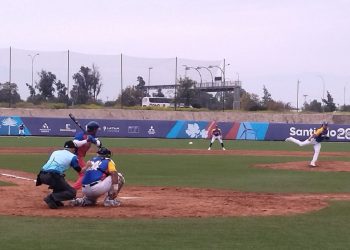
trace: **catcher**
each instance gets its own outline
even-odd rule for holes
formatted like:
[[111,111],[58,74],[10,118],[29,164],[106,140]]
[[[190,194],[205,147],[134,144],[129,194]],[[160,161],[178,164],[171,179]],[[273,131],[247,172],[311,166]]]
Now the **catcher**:
[[116,165],[111,158],[111,152],[108,148],[101,147],[97,152],[97,156],[93,157],[89,162],[88,160],[88,166],[84,174],[82,182],[82,191],[84,195],[82,198],[77,198],[72,200],[71,203],[72,206],[89,206],[97,204],[97,200],[101,195],[107,194],[104,200],[104,206],[118,206],[122,203],[116,198],[122,188],[125,182],[125,180],[122,174],[117,172]]
[[[78,158],[79,164],[82,168],[86,166],[85,159],[84,159],[87,153],[91,146],[91,144],[95,144],[99,149],[102,145],[102,144],[96,136],[99,127],[98,123],[94,121],[90,121],[87,125],[87,129],[86,133],[82,132],[78,132],[75,136],[73,142],[76,144],[77,148],[75,152]],[[80,173],[78,178],[76,181],[73,185],[73,187],[77,190],[79,190],[82,186],[81,182],[82,182],[83,175],[84,174]]]
[[211,149],[213,143],[216,139],[219,140],[220,143],[222,147],[222,150],[226,150],[223,143],[222,136],[222,132],[220,128],[219,128],[217,124],[213,130],[212,128],[211,135],[212,136],[211,140],[208,150],[212,150]]
[[74,153],[76,146],[73,141],[67,141],[64,145],[64,149],[54,151],[51,155],[49,159],[43,167],[37,177],[36,186],[43,184],[49,185],[49,189],[53,189],[53,192],[43,199],[51,209],[56,209],[64,205],[61,201],[69,200],[73,199],[76,195],[76,190],[67,183],[65,179],[65,171],[71,167],[79,173],[83,170],[80,168],[77,157]]
[[288,137],[285,141],[292,142],[300,146],[313,145],[314,149],[314,154],[309,166],[312,167],[316,167],[316,163],[321,149],[321,142],[329,139],[328,132],[329,132],[328,127],[328,123],[324,121],[321,125],[321,127],[316,130],[313,134],[309,136],[309,138],[304,141],[301,141],[296,139],[292,137]]

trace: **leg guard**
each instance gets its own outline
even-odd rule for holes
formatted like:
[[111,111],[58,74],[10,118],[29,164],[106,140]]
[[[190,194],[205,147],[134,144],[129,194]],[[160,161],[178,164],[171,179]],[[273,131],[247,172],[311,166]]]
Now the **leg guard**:
[[122,173],[118,173],[118,184],[113,185],[113,188],[115,195],[116,198],[118,194],[122,188],[125,182],[125,179]]
[[121,190],[125,182],[125,180],[124,176],[120,173],[118,173],[118,183],[111,186],[111,189],[110,189],[106,198],[107,200],[107,197],[111,200],[115,199]]

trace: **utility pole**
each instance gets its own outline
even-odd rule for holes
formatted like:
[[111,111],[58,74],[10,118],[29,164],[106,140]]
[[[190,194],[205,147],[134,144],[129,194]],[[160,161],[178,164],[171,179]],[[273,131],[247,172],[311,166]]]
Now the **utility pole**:
[[298,102],[299,96],[299,90],[300,80],[298,80],[297,83],[297,112],[299,112],[299,100]]

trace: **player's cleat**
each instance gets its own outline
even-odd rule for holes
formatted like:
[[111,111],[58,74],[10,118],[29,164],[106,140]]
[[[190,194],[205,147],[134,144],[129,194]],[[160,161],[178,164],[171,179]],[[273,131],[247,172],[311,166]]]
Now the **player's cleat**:
[[83,206],[85,205],[85,201],[84,198],[76,198],[72,200],[68,203],[72,206]]
[[64,203],[60,201],[55,201],[55,203],[57,206],[58,207],[63,207],[64,205]]
[[291,142],[293,140],[291,139],[293,138],[289,137],[284,140],[287,142]]
[[312,162],[309,164],[309,167],[316,167],[316,164]]
[[106,200],[105,198],[104,205],[105,207],[118,206],[122,205],[121,204],[121,202],[119,200],[115,199],[112,200],[107,198]]
[[58,207],[56,203],[55,202],[55,201],[51,195],[52,194],[48,195],[48,196],[44,198],[44,200],[47,204],[49,207],[49,208],[53,209],[57,209]]
[[209,150],[211,150],[210,146],[208,149]]
[[223,146],[222,150],[226,150]]

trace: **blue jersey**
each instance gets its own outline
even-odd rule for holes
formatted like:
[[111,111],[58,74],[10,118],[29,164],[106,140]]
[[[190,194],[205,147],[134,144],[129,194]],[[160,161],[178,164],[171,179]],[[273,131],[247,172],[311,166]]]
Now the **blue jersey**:
[[83,178],[82,183],[84,185],[90,184],[97,181],[102,180],[112,172],[117,171],[116,168],[115,164],[112,159],[99,156],[97,156],[91,159],[92,165],[92,166],[87,169]]
[[42,171],[51,172],[62,174],[71,166],[76,169],[80,169],[77,157],[76,155],[67,150],[63,149],[64,150],[58,150],[53,152],[50,157],[46,164],[42,167]]

